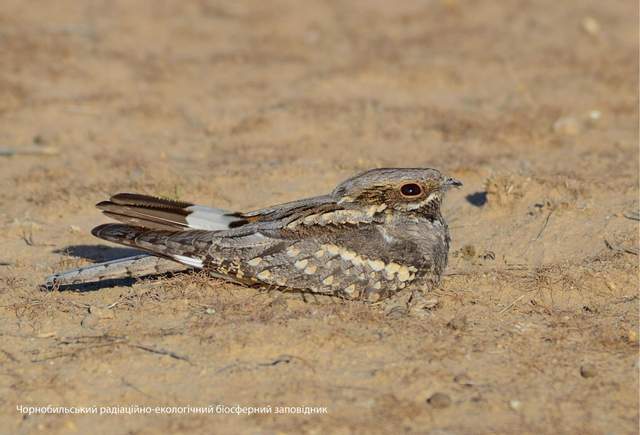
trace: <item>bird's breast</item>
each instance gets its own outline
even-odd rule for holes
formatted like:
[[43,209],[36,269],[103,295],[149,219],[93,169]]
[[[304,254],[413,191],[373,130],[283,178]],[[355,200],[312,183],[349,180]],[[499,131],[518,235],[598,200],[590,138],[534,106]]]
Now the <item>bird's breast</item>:
[[377,230],[387,249],[392,259],[411,264],[421,269],[443,269],[446,263],[449,247],[449,235],[447,226],[443,221],[414,218],[408,219],[399,219],[377,226]]

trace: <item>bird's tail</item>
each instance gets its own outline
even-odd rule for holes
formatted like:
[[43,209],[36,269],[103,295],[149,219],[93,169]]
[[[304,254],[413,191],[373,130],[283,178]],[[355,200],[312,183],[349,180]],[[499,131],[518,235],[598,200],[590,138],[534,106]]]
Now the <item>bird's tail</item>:
[[62,286],[85,284],[105,280],[129,278],[136,278],[146,276],[173,272],[177,272],[185,270],[184,265],[156,256],[145,254],[141,254],[86,266],[62,272],[56,273],[46,278],[44,289],[49,290]]
[[101,239],[144,250],[158,256],[164,257],[192,267],[203,268],[203,260],[206,256],[206,251],[210,242],[211,231],[199,230],[178,231],[149,229],[137,226],[122,224],[106,224],[93,228],[92,234]]
[[211,232],[228,230],[245,224],[252,218],[246,218],[239,213],[230,212],[222,209],[200,206],[191,203],[132,193],[120,193],[113,196],[107,201],[100,202],[97,206],[106,215],[124,224],[107,224],[96,227],[91,231],[96,237],[116,243],[141,249],[154,255],[146,254],[109,261],[54,274],[46,278],[45,288],[93,282],[101,280],[143,276],[183,270],[187,267],[202,268],[207,246],[206,238]]

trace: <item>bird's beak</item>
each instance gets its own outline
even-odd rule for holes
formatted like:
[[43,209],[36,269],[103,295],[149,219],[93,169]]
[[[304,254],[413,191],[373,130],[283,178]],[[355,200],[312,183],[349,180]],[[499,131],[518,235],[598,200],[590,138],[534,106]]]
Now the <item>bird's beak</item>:
[[447,187],[455,187],[459,188],[459,187],[463,186],[463,183],[460,181],[456,179],[450,177],[446,177],[443,183],[444,186]]

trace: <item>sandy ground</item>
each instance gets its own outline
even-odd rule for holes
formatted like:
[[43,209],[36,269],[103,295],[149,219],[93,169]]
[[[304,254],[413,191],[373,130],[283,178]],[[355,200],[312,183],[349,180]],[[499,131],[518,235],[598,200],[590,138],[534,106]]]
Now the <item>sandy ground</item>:
[[[54,150],[53,155],[0,156],[0,432],[5,433],[424,433],[434,434],[525,433],[638,434],[638,221],[638,50],[637,3],[628,1],[415,1],[319,2],[37,1],[3,0],[0,10],[0,148]],[[328,192],[341,180],[361,170],[385,166],[432,166],[465,181],[465,188],[449,195],[445,211],[454,237],[449,272],[427,308],[408,314],[388,307],[244,288],[195,275],[184,275],[74,291],[43,293],[36,288],[48,273],[128,253],[91,237],[90,228],[106,221],[93,206],[116,191],[137,191],[243,210]],[[16,406],[217,406],[326,406],[323,415],[22,415]]]

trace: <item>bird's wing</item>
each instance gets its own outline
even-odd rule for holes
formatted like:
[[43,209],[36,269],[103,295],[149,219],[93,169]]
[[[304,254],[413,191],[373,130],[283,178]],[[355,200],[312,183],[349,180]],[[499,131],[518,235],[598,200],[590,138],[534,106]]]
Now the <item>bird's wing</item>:
[[375,221],[378,210],[346,209],[328,195],[291,202],[246,213],[230,213],[223,210],[198,206],[188,203],[135,194],[119,194],[97,205],[107,215],[123,223],[102,225],[93,229],[92,233],[97,237],[113,242],[138,248],[192,267],[201,268],[213,244],[222,249],[218,258],[220,262],[225,255],[235,256],[242,252],[241,257],[283,249],[297,239],[317,236],[326,231],[325,226],[367,223]]
[[250,222],[258,222],[281,221],[286,222],[301,216],[339,208],[334,198],[328,195],[319,196],[290,202],[248,212],[239,214]]
[[[189,230],[201,230],[214,231],[220,234],[220,243],[224,245],[225,235],[231,236],[228,243],[235,249],[254,248],[261,252],[271,245],[272,241],[260,234],[258,227],[278,228],[280,220],[313,212],[316,207],[330,204],[333,200],[328,196],[296,201],[243,214],[186,202],[133,193],[119,193],[96,205],[107,216],[126,225],[116,224],[107,224],[94,229],[93,234],[99,238],[141,249],[155,256],[164,257],[188,266],[199,268],[204,254],[203,249],[195,249],[188,240],[192,237],[197,239],[202,237],[202,233],[197,231],[193,233]],[[56,274],[47,278],[47,286],[52,286],[54,282],[60,285],[78,284],[116,277],[141,276],[151,273],[160,273],[175,263],[156,259],[146,254],[101,263]],[[166,246],[167,242],[176,248],[174,252]],[[155,266],[158,261],[164,268]],[[186,233],[181,235],[175,233]]]
[[106,201],[101,202],[96,205],[107,216],[117,221],[139,227],[160,230],[199,230],[222,231],[240,227],[250,223],[286,221],[307,215],[339,208],[334,199],[330,195],[321,196],[290,202],[245,213],[233,212],[222,209],[209,207],[186,202],[133,193],[118,193]]
[[106,215],[120,222],[140,227],[159,230],[187,230],[192,229],[215,231],[227,230],[249,222],[238,214],[221,209],[196,205],[188,202],[178,201],[145,195],[128,193],[120,193],[111,197],[110,200],[101,202],[96,205]]

